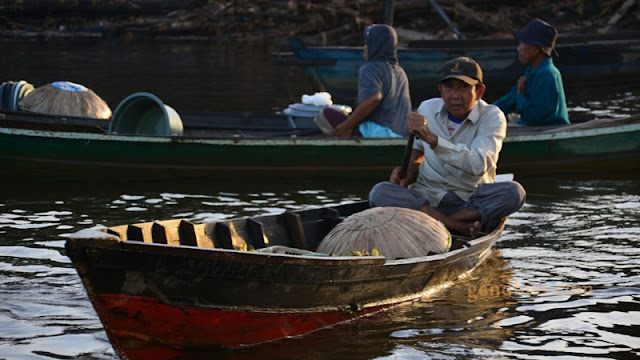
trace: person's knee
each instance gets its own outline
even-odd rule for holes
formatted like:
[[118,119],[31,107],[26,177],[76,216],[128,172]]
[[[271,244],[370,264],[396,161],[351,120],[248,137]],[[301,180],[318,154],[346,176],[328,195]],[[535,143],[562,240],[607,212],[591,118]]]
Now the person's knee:
[[526,197],[526,192],[522,185],[517,182],[513,181],[509,183],[509,187],[504,191],[507,191],[509,195],[511,211],[512,213],[517,211],[521,208],[525,201]]
[[374,185],[369,194],[369,203],[371,207],[400,207],[418,210],[426,203],[426,200],[416,192],[408,189],[403,186],[391,182],[385,181]]
[[369,203],[371,207],[382,206],[383,200],[385,196],[385,190],[383,190],[387,188],[387,182],[380,182],[373,186],[369,194]]
[[405,201],[399,199],[406,197],[403,192],[403,191],[407,190],[397,184],[386,181],[384,182],[380,182],[373,186],[369,194],[369,203],[371,207],[378,207],[401,206]]

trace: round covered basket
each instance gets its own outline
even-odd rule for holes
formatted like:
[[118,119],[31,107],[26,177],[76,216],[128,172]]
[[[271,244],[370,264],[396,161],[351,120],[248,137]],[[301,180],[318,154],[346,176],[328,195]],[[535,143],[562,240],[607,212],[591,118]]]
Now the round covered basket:
[[370,255],[375,247],[379,255],[391,260],[396,259],[426,256],[430,253],[443,253],[448,251],[451,245],[451,235],[444,225],[430,216],[420,211],[395,207],[375,207],[352,215],[348,217],[329,232],[318,246],[317,252],[330,253],[337,255],[349,255],[353,251],[359,251],[366,250]]
[[20,109],[37,113],[85,117],[100,119],[107,119],[111,117],[112,113],[106,102],[91,90],[82,85],[66,81],[58,81],[34,89],[19,102]]

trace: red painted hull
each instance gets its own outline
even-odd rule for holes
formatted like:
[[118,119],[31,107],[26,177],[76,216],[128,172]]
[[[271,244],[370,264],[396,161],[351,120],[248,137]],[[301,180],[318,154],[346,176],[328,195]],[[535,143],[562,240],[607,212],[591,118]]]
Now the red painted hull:
[[298,336],[386,309],[396,304],[371,307],[358,312],[333,311],[292,313],[239,310],[228,310],[170,306],[152,298],[131,296],[105,294],[98,297],[94,305],[103,322],[112,343],[121,356],[130,359],[168,359],[182,354],[191,353],[198,350],[211,351],[218,349],[231,349],[258,344],[279,339]]

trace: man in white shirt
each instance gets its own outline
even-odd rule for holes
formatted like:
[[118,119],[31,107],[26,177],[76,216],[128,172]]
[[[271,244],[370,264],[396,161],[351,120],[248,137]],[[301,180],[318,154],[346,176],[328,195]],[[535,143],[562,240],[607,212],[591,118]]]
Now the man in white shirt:
[[[494,183],[499,153],[506,134],[506,118],[498,107],[485,102],[482,98],[486,88],[482,81],[482,69],[472,58],[460,57],[448,62],[443,66],[438,87],[441,97],[423,101],[417,111],[408,115],[409,132],[420,137],[414,144],[406,176],[401,179],[399,167],[393,170],[389,181],[376,184],[368,195],[371,206],[393,206],[410,208],[422,211],[442,222],[452,232],[475,238],[480,232],[493,230],[503,218],[516,211],[524,204],[525,191],[519,183],[512,181]],[[417,177],[417,181],[406,188],[405,186]]]

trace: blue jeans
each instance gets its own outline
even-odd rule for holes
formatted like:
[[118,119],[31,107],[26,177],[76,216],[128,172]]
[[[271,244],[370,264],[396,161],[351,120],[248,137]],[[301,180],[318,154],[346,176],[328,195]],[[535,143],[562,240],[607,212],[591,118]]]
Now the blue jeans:
[[[477,190],[467,202],[463,200],[453,192],[448,192],[435,209],[448,216],[462,209],[466,208],[478,211],[481,216],[480,221],[484,230],[489,231],[494,230],[503,218],[519,210],[524,203],[526,195],[524,188],[518,183],[514,181],[505,181],[496,183],[480,184]],[[429,202],[420,193],[390,182],[380,182],[373,187],[369,195],[369,203],[371,207],[400,207],[418,210]]]

